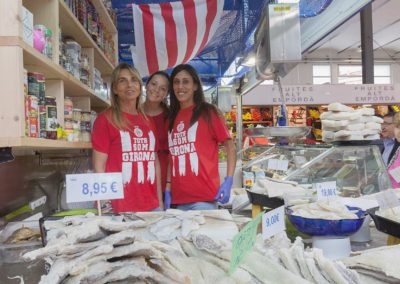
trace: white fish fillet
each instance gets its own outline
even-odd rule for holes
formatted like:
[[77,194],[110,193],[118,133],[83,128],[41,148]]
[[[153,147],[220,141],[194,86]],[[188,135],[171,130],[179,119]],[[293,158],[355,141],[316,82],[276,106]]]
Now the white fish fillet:
[[99,224],[100,227],[105,230],[111,232],[117,232],[124,231],[136,228],[143,228],[147,226],[147,222],[140,220],[124,222],[120,221],[116,221],[108,219],[103,219]]
[[329,284],[329,281],[326,280],[317,267],[315,263],[315,261],[312,255],[313,254],[309,255],[308,253],[305,253],[305,260],[308,268],[313,278],[315,284]]
[[292,255],[295,259],[296,260],[299,267],[300,267],[300,271],[304,278],[312,282],[314,280],[308,268],[304,255],[304,247],[303,247],[299,245],[295,243],[291,249]]
[[362,252],[360,255],[346,258],[342,261],[347,267],[351,267],[358,268],[358,267],[381,272],[388,276],[399,279],[400,283],[400,262],[397,261],[400,254],[400,245],[393,246],[387,246],[376,249],[373,249]]
[[189,239],[192,232],[199,229],[200,227],[199,223],[198,223],[193,219],[184,219],[183,221],[182,219],[181,230],[181,236],[186,239]]
[[301,276],[300,270],[296,262],[292,257],[289,249],[284,248],[279,250],[278,249],[278,254],[282,262],[287,270],[297,275]]
[[176,218],[166,218],[168,219],[163,219],[156,223],[150,227],[150,232],[160,241],[169,241],[175,239],[178,234],[179,234],[179,230],[178,230],[181,226],[181,220],[180,220]]
[[330,260],[324,257],[321,250],[320,249],[316,249],[314,248],[313,250],[314,254],[314,258],[321,269],[322,270],[327,274],[328,274],[331,279],[337,284],[349,284],[346,280],[336,268],[333,262]]

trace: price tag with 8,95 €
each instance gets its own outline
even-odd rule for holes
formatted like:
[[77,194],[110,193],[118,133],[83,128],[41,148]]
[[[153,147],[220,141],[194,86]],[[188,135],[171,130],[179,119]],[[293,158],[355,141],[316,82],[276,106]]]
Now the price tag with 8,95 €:
[[122,180],[122,173],[90,173],[88,174],[76,174],[66,175],[66,199],[67,203],[113,199],[119,199],[124,198],[124,194]]
[[269,238],[285,230],[286,229],[285,224],[285,219],[284,206],[281,206],[264,214],[262,220],[262,232],[263,238],[264,240]]

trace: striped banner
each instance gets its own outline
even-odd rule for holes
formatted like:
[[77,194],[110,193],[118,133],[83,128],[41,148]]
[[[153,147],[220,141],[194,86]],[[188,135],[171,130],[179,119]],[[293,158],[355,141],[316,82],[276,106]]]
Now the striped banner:
[[212,37],[217,29],[223,9],[224,0],[185,0],[181,1],[165,3],[153,4],[132,5],[135,37],[135,41],[136,45],[131,48],[133,61],[135,66],[143,77],[153,73],[159,70],[164,70],[189,61],[197,55],[205,47],[207,43]]

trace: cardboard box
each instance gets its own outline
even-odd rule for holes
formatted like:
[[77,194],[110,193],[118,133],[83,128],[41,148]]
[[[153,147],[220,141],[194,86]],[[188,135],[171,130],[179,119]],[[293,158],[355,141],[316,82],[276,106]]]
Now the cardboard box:
[[22,6],[21,14],[21,18],[23,27],[22,36],[23,40],[28,44],[33,47],[33,15],[29,10]]

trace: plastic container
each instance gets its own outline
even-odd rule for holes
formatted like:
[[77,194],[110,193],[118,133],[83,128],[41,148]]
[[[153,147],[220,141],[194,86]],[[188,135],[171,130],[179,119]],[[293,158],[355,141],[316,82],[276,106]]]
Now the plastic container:
[[51,96],[47,96],[45,97],[46,115],[46,138],[49,139],[57,139],[57,113],[56,98]]
[[306,218],[299,216],[291,215],[292,211],[289,206],[287,209],[287,214],[289,219],[296,228],[296,229],[305,234],[312,236],[340,237],[350,236],[359,230],[363,223],[367,213],[359,208],[353,207],[348,206],[349,210],[359,210],[355,214],[360,218],[356,219],[328,220],[322,219],[314,219]]
[[73,120],[76,122],[80,122],[81,120],[81,116],[82,110],[80,109],[75,108],[74,110],[73,108]]
[[64,100],[64,119],[67,120],[67,119],[72,120],[73,118],[73,102],[70,97],[65,97]]

